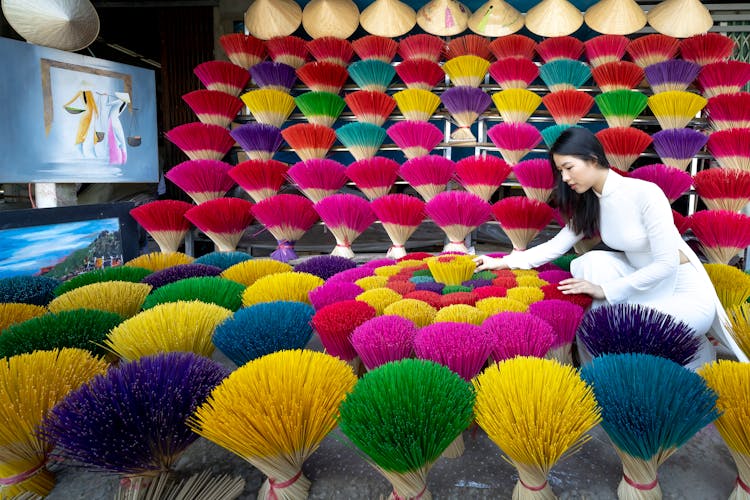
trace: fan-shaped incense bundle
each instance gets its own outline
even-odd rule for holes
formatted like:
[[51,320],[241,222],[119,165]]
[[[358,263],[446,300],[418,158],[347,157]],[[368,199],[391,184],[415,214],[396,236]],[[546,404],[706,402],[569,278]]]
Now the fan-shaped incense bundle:
[[157,243],[161,251],[165,253],[176,252],[190,227],[190,223],[184,216],[185,212],[193,206],[188,203],[175,200],[162,200],[140,205],[130,211],[131,216],[148,232]]
[[[339,425],[343,433],[371,460],[378,471],[390,481],[393,487],[392,498],[431,498],[426,481],[430,468],[446,448],[471,422],[474,396],[469,385],[446,367],[428,361],[407,359],[383,365],[364,376],[342,404]],[[417,391],[421,396],[415,399],[409,395]]]
[[596,399],[601,407],[602,426],[609,436],[623,463],[623,478],[618,487],[618,496],[624,498],[661,499],[661,491],[657,476],[658,467],[697,432],[717,418],[716,395],[698,375],[669,360],[644,354],[620,354],[597,357],[580,371],[582,378],[593,386]]
[[238,126],[229,132],[232,137],[244,151],[251,160],[271,160],[273,156],[281,146],[282,142],[281,130],[275,126],[263,123],[251,122]]
[[343,38],[339,38],[332,36],[317,37],[307,43],[308,52],[318,61],[333,63],[345,67],[348,65],[354,54],[352,44],[347,40]]
[[513,88],[511,89],[503,90],[492,95],[492,99],[504,122],[519,123],[526,122],[542,102],[542,98],[537,94],[522,88]]
[[55,443],[37,434],[37,429],[52,408],[70,392],[97,375],[106,372],[106,363],[93,357],[89,352],[78,349],[63,349],[61,350],[39,351],[0,360],[0,399],[3,403],[0,407],[0,475],[2,482],[0,496],[11,498],[21,495],[47,496],[55,485],[54,476],[44,467]]
[[529,59],[520,57],[508,57],[499,59],[490,65],[489,72],[491,76],[503,90],[516,89],[526,89],[530,83],[536,79],[539,75],[539,67]]
[[296,72],[294,67],[280,62],[265,61],[257,64],[249,69],[253,82],[261,89],[271,89],[289,93],[296,82],[297,78]]
[[750,171],[750,129],[731,129],[712,133],[708,138],[707,147],[708,151],[713,155],[720,166],[724,168],[737,170]]
[[609,127],[630,127],[633,122],[647,106],[648,98],[646,95],[636,91],[626,90],[618,90],[603,93],[596,96],[595,100],[602,114],[605,118]]
[[642,68],[661,62],[674,59],[679,49],[679,40],[669,36],[661,34],[652,34],[632,39],[626,50],[633,62]]
[[197,65],[194,69],[194,73],[207,89],[226,93],[236,97],[244,90],[250,78],[248,70],[226,61],[208,61]]
[[710,210],[723,210],[739,212],[750,202],[750,172],[738,170],[718,168],[710,168],[699,172],[693,177],[692,181],[698,194]]
[[234,316],[218,326],[213,334],[213,344],[239,367],[253,360],[272,353],[288,349],[304,349],[312,335],[312,326],[310,322],[315,310],[309,305],[297,302],[278,301],[258,304],[237,311]]
[[217,125],[223,127],[227,127],[235,118],[243,106],[242,101],[234,96],[223,92],[210,90],[198,90],[182,95],[183,99],[193,111],[202,123]]
[[690,226],[693,232],[700,242],[702,250],[710,262],[728,264],[736,255],[750,244],[750,216],[738,213],[721,210],[701,210],[690,216]]
[[264,41],[250,35],[246,35],[242,33],[233,33],[223,35],[218,39],[225,53],[232,63],[243,68],[248,69],[261,62],[267,57],[267,53]]
[[564,131],[573,126],[578,126],[576,125],[569,125],[565,124],[559,125],[555,124],[544,128],[540,132],[547,147],[550,148]]
[[311,123],[298,123],[286,128],[281,132],[284,139],[295,152],[302,161],[325,158],[328,152],[333,145],[336,139],[336,134],[334,130],[328,127]]
[[290,194],[279,194],[261,201],[253,206],[252,211],[257,220],[262,223],[278,242],[278,248],[270,254],[271,258],[284,262],[288,262],[297,258],[294,248],[295,243],[320,219],[313,208],[313,202],[302,196]]
[[[188,425],[198,434],[233,452],[260,469],[268,477],[258,494],[264,498],[293,499],[306,498],[311,483],[302,473],[302,464],[317,448],[322,440],[335,426],[339,406],[356,382],[356,378],[347,364],[328,355],[314,351],[291,350],[267,355],[244,365],[234,372],[212,392],[208,399],[188,421]],[[245,398],[242,394],[253,394],[252,398]],[[289,407],[296,407],[298,411],[290,412]]]
[[308,273],[298,272],[273,272],[260,277],[247,288],[243,294],[243,305],[248,306],[261,303],[279,301],[294,301],[310,304],[308,294],[323,284],[323,280],[317,276]]
[[424,202],[415,197],[402,194],[393,194],[380,197],[371,201],[371,208],[391,240],[392,244],[386,255],[392,258],[398,258],[406,255],[405,245],[407,240],[416,230],[425,218]]
[[606,35],[599,35],[584,42],[584,48],[587,59],[593,68],[600,66],[607,63],[620,61],[624,56],[630,40],[625,35],[610,34]]
[[748,298],[750,298],[750,276],[737,268],[726,264],[708,263],[703,265],[716,291],[718,297],[724,309],[728,310],[733,308],[738,305],[746,303]]
[[571,36],[557,36],[547,38],[536,45],[535,50],[544,63],[562,59],[578,60],[584,51],[584,43],[580,40]]
[[707,103],[706,99],[696,94],[683,91],[669,91],[653,95],[648,98],[648,105],[659,123],[662,129],[677,129],[686,127],[688,124]]
[[169,284],[188,278],[206,276],[218,276],[223,271],[216,267],[192,263],[188,264],[176,265],[150,274],[144,278],[141,282],[149,285],[156,289]]
[[113,281],[107,282],[95,283],[83,286],[64,293],[49,303],[49,310],[53,313],[78,309],[93,309],[112,312],[126,318],[133,316],[139,311],[146,297],[153,288],[148,284]]
[[276,194],[284,183],[286,179],[287,172],[289,167],[285,164],[278,161],[267,159],[269,160],[249,160],[238,164],[229,171],[229,176],[247,192],[250,197],[257,203]]
[[520,356],[531,356],[541,358],[545,356],[551,348],[556,338],[553,328],[544,320],[532,314],[521,312],[502,312],[489,317],[482,323],[482,327],[490,339],[492,360],[498,362]]
[[602,419],[591,387],[581,380],[573,367],[561,365],[555,361],[528,357],[518,357],[491,366],[473,381],[477,396],[475,416],[477,422],[517,469],[520,477],[513,491],[513,498],[554,498],[547,480],[551,468],[561,459],[579,450],[589,438],[586,434]]
[[606,157],[610,164],[622,171],[627,172],[631,166],[640,155],[651,144],[652,140],[651,136],[639,129],[631,127],[618,127],[604,129],[596,133],[596,137],[601,143],[604,149]]
[[58,285],[54,290],[54,295],[59,296],[67,292],[85,285],[101,282],[112,281],[124,281],[137,283],[151,273],[149,269],[127,266],[118,266],[97,270],[87,272],[74,277]]
[[386,92],[396,74],[395,70],[391,64],[372,59],[355,62],[348,67],[349,75],[355,83],[361,90],[381,92]]
[[497,60],[513,57],[524,58],[530,60],[534,59],[536,43],[533,39],[527,36],[516,34],[512,34],[504,36],[497,37],[490,43],[489,48]]
[[654,93],[659,93],[669,91],[685,91],[696,78],[701,68],[698,64],[683,60],[669,60],[648,66],[644,68],[645,75],[648,82]]
[[152,252],[132,259],[124,264],[127,267],[134,267],[143,268],[153,272],[177,265],[187,264],[193,262],[194,258],[183,253],[178,252],[167,254],[159,252]]
[[339,140],[349,151],[356,161],[371,158],[376,154],[386,137],[386,131],[381,127],[372,123],[352,122],[337,128],[335,133]]
[[432,150],[444,140],[444,133],[436,126],[431,123],[424,121],[405,120],[397,122],[390,126],[387,130],[387,134],[402,151],[408,160],[421,156],[429,155]]
[[527,197],[545,203],[548,201],[555,186],[555,178],[552,166],[550,164],[549,160],[543,159],[531,159],[520,162],[512,167],[513,172]]
[[473,55],[489,61],[494,57],[489,48],[489,40],[481,36],[474,34],[470,34],[458,37],[450,40],[445,47],[444,52],[447,61],[460,56],[469,55]]
[[396,92],[393,96],[401,113],[407,120],[418,121],[429,121],[431,117],[437,109],[440,103],[440,98],[431,92],[420,89],[408,89]]
[[274,62],[278,62],[290,65],[298,69],[308,60],[309,53],[307,47],[307,42],[300,37],[292,36],[281,36],[274,37],[266,41],[266,48],[270,57]]
[[241,297],[246,286],[217,276],[200,276],[180,280],[160,287],[152,292],[146,299],[143,305],[144,310],[150,309],[160,304],[181,301],[200,301],[206,303],[213,303],[231,311],[236,311],[242,306]]
[[750,128],[750,93],[745,92],[741,92],[736,94],[722,94],[709,99],[704,111],[711,125],[714,130],[725,130],[733,128]]
[[344,101],[339,95],[326,92],[307,92],[296,97],[295,102],[297,106],[304,115],[309,123],[319,125],[326,127],[332,127],[346,106]]
[[193,208],[186,212],[185,217],[189,220],[209,238],[211,239],[220,251],[235,251],[238,244],[243,234],[253,221],[252,209],[253,203],[239,198],[219,198],[204,203]]
[[732,60],[706,64],[701,70],[697,78],[697,86],[706,98],[710,98],[722,94],[735,94],[740,92],[747,84],[750,80],[750,63]]
[[455,87],[456,86],[479,87],[486,75],[490,65],[490,61],[474,55],[463,55],[452,59],[443,64],[443,69]]
[[603,92],[609,92],[619,90],[629,90],[638,87],[643,80],[645,75],[643,69],[634,63],[626,61],[619,61],[617,62],[609,62],[593,68],[592,73],[595,82]]
[[335,64],[327,62],[309,62],[297,69],[297,76],[303,83],[307,87],[312,91],[319,92],[326,92],[335,94],[339,94],[349,76],[348,72],[345,67]]
[[331,254],[351,258],[355,255],[351,247],[353,241],[375,221],[375,216],[370,208],[369,203],[363,198],[349,194],[336,194],[324,198],[316,203],[314,207],[321,219],[334,236],[336,240],[336,246]]
[[444,255],[433,257],[426,259],[431,274],[435,281],[447,285],[459,285],[472,277],[476,266],[470,257],[462,255]]
[[360,190],[371,200],[387,195],[393,186],[398,176],[399,164],[393,160],[383,157],[373,157],[360,160],[353,163],[347,167],[345,172],[348,178],[355,183]]
[[395,67],[396,72],[407,88],[431,91],[437,84],[445,79],[445,73],[441,66],[435,62],[425,59],[412,59],[403,61]]
[[682,170],[686,169],[700,149],[707,143],[708,139],[707,135],[699,131],[691,129],[681,129],[672,129],[662,130],[653,134],[653,145],[655,150],[661,159],[662,163],[674,168]]
[[639,179],[651,182],[659,186],[671,203],[672,203],[689,190],[693,182],[693,180],[690,175],[677,169],[661,164],[653,164],[640,167],[630,173],[630,177]]
[[476,142],[476,138],[471,130],[472,124],[485,112],[492,102],[490,96],[481,89],[472,87],[462,86],[447,89],[441,96],[441,100],[443,104],[448,111],[459,128],[451,134],[451,138],[461,141],[463,140]]
[[514,249],[519,250],[525,250],[537,234],[552,221],[552,208],[545,203],[534,199],[518,196],[513,197],[505,198],[492,205],[492,213],[512,242]]
[[580,306],[567,301],[553,299],[549,300],[541,300],[530,304],[528,312],[542,319],[552,327],[556,337],[548,355],[561,363],[571,365],[573,364],[572,345],[576,335],[576,331],[584,314],[584,309]]
[[187,155],[192,160],[199,160],[203,159],[212,160],[220,160],[227,154],[234,144],[233,140],[226,128],[217,125],[205,124],[198,122],[194,122],[178,126],[165,133],[165,137]]
[[164,352],[192,352],[209,358],[214,350],[211,337],[215,328],[232,315],[231,311],[218,305],[195,301],[178,301],[161,304],[138,314],[120,324],[110,332],[103,344],[106,348],[124,360],[129,361]]
[[339,273],[351,269],[356,268],[357,264],[349,259],[343,257],[327,255],[319,255],[304,260],[298,263],[294,267],[294,271],[312,274],[326,280]]
[[543,64],[539,69],[539,75],[551,92],[568,89],[573,90],[577,89],[585,84],[591,78],[591,69],[583,62],[570,59],[559,59],[557,60]]
[[474,156],[463,158],[456,163],[456,177],[458,181],[465,190],[473,194],[486,201],[489,201],[493,194],[502,184],[511,172],[511,168],[505,161],[498,157],[487,154],[488,155],[476,157]]
[[434,155],[415,157],[409,160],[402,165],[399,171],[399,175],[407,182],[428,202],[437,195],[445,190],[449,181],[452,179],[455,173],[455,162],[442,156]]
[[284,273],[292,271],[292,267],[289,264],[270,259],[253,259],[236,264],[223,271],[221,274],[223,278],[240,283],[248,287],[255,283],[260,278],[273,274]]
[[409,358],[412,354],[414,341],[417,330],[411,321],[397,316],[380,316],[371,319],[357,327],[351,334],[351,343],[366,368],[370,371],[388,362]]
[[0,335],[7,329],[13,326],[27,321],[47,313],[47,309],[41,306],[31,304],[17,303],[0,303]]
[[542,100],[545,107],[558,125],[575,125],[590,111],[594,103],[594,99],[589,94],[575,90],[568,89],[549,93]]
[[350,93],[345,98],[346,104],[354,114],[359,122],[372,124],[381,127],[392,113],[396,106],[396,101],[390,96],[382,92],[366,90],[362,90]]
[[425,204],[425,211],[428,216],[446,235],[449,241],[444,247],[443,252],[452,252],[469,253],[465,241],[469,233],[488,220],[490,216],[490,204],[472,193],[460,191],[450,191],[437,194]]
[[245,93],[240,96],[243,101],[257,122],[280,128],[288,118],[295,108],[295,103],[293,98],[289,94],[279,90],[269,89],[257,89]]
[[187,427],[185,421],[230,372],[214,361],[191,353],[175,352],[146,357],[113,368],[72,392],[52,410],[44,422],[41,431],[47,438],[56,443],[61,456],[91,468],[122,475],[127,478],[148,478],[171,470],[179,457],[199,437]]
[[346,173],[346,167],[338,162],[328,159],[319,159],[316,158],[305,161],[299,162],[290,168],[287,173],[288,176],[311,201],[316,202],[337,192],[347,182]]
[[417,34],[406,37],[399,42],[398,53],[404,61],[409,60],[425,59],[439,64],[443,54],[445,43],[442,39],[436,36],[428,34]]
[[[172,167],[164,176],[171,181],[186,193],[197,204],[223,197],[226,193],[234,187],[235,183],[228,173],[232,166],[227,163],[217,160],[203,159],[199,160],[189,160]],[[161,250],[166,253],[177,251],[175,247],[171,250]],[[178,240],[183,240],[182,235]]]
[[538,130],[532,125],[525,123],[500,123],[490,128],[487,132],[488,137],[499,150],[501,154],[508,164],[512,166],[520,162],[524,156],[539,144],[542,139],[541,135]]
[[366,35],[351,42],[352,48],[359,58],[363,60],[370,59],[378,60],[386,63],[390,63],[396,55],[398,48],[398,42],[388,37],[373,35]]

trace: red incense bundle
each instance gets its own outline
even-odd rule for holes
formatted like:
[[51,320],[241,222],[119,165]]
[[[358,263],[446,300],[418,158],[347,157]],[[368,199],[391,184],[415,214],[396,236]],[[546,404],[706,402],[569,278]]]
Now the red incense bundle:
[[547,38],[536,45],[536,51],[539,55],[544,63],[562,59],[571,59],[576,60],[580,58],[584,51],[584,43],[580,40],[571,36],[559,36]]
[[253,66],[263,61],[267,57],[267,53],[264,41],[252,36],[239,33],[224,34],[218,39],[229,60],[234,64],[248,70]]
[[699,172],[693,177],[693,183],[698,194],[710,210],[722,210],[740,212],[750,201],[750,171],[746,171],[722,168],[710,168]]
[[400,166],[398,163],[391,159],[383,157],[373,157],[357,161],[346,167],[345,173],[367,197],[371,200],[387,195],[397,179]]
[[708,150],[716,159],[719,164],[724,168],[739,170],[750,171],[750,129],[731,129],[714,132],[710,135],[706,145]]
[[272,61],[286,64],[298,69],[307,62],[309,53],[308,53],[306,41],[301,38],[294,36],[283,36],[272,38],[266,41],[266,48]]
[[242,92],[250,79],[250,75],[248,71],[230,62],[222,61],[208,61],[198,65],[194,69],[194,73],[205,87],[210,90],[221,91],[236,97]]
[[714,263],[729,264],[733,258],[750,245],[750,217],[739,213],[722,210],[701,210],[690,216],[690,227],[700,243],[704,253],[710,262]]
[[425,217],[424,202],[416,197],[400,194],[384,195],[371,201],[371,207],[376,216],[380,221],[384,229],[392,241],[392,245],[386,253],[387,257],[396,259],[406,256],[405,244],[423,221]]
[[744,92],[733,94],[722,94],[709,99],[704,111],[710,122],[714,130],[725,130],[733,128],[750,128],[750,93]]
[[399,42],[398,53],[404,61],[408,60],[425,59],[436,63],[440,63],[443,53],[445,43],[442,39],[436,36],[427,34],[418,34],[406,37]]
[[399,171],[399,175],[407,182],[428,202],[439,193],[443,192],[447,187],[448,182],[452,179],[455,173],[455,162],[442,156],[431,155],[414,158],[409,160],[402,165]]
[[572,90],[568,89],[549,93],[542,98],[542,102],[553,118],[556,124],[561,125],[576,125],[582,118],[588,114],[594,103],[594,99],[590,94],[576,90]]
[[272,196],[276,195],[286,180],[286,176],[288,168],[287,164],[274,160],[248,160],[237,165],[229,171],[229,176],[246,191],[251,198],[257,203]]
[[235,118],[243,106],[242,101],[238,98],[224,92],[209,90],[198,90],[186,94],[182,96],[183,99],[193,111],[202,123],[217,125],[223,127],[227,127]]
[[450,191],[438,194],[425,204],[425,211],[435,224],[443,230],[450,242],[444,246],[443,252],[451,252],[468,253],[468,249],[464,241],[468,234],[490,218],[490,204],[472,193],[461,191]]
[[285,129],[283,129],[281,133],[284,139],[295,152],[301,160],[320,159],[324,158],[336,140],[336,133],[332,128],[321,125],[309,123],[298,123]]
[[374,35],[366,35],[352,42],[352,48],[361,60],[372,59],[378,60],[387,63],[391,63],[398,49],[398,42],[390,38]]
[[505,161],[498,157],[487,154],[486,156],[473,157],[468,157],[461,160],[456,163],[456,178],[465,190],[477,196],[485,201],[489,201],[494,193],[506,179],[511,172],[511,168]]
[[494,58],[489,48],[489,40],[481,36],[474,34],[469,34],[451,39],[445,47],[444,52],[446,60],[448,60],[465,55],[473,55],[489,61]]
[[349,75],[345,67],[329,62],[311,62],[305,64],[297,69],[297,76],[311,91],[320,92],[328,92],[334,94],[339,94],[347,80]]
[[216,160],[189,160],[181,163],[172,168],[164,176],[176,185],[192,198],[199,205],[207,201],[222,197],[236,184],[229,174],[232,165]]
[[392,113],[396,106],[396,101],[390,96],[383,92],[361,90],[347,94],[344,100],[359,122],[364,123],[369,123],[381,127]]
[[411,59],[403,61],[395,67],[396,72],[400,78],[408,88],[420,89],[430,91],[440,82],[445,79],[445,73],[441,66],[435,62],[425,59]]
[[198,122],[194,122],[178,126],[165,133],[166,138],[179,148],[192,160],[208,159],[209,160],[221,160],[231,149],[235,142],[226,128],[215,125],[205,124]]
[[730,59],[736,46],[736,41],[726,35],[719,33],[706,33],[692,36],[683,40],[680,45],[680,51],[682,59],[696,63],[702,66],[713,63]]
[[504,58],[515,57],[524,58],[530,60],[534,58],[536,42],[527,36],[515,34],[503,36],[497,38],[490,43],[489,47],[495,58],[499,60]]
[[592,76],[597,85],[604,92],[609,92],[619,90],[630,90],[638,87],[645,77],[644,70],[634,63],[626,61],[618,61],[616,62],[610,62],[597,66],[592,69]]
[[520,89],[524,89],[539,76],[539,68],[531,59],[520,57],[507,57],[498,60],[491,64],[489,68],[489,73],[503,90],[511,89],[515,88]]
[[604,148],[606,156],[610,164],[623,171],[627,172],[630,167],[652,142],[651,136],[641,130],[631,127],[617,127],[604,129],[596,133],[596,136],[602,144]]
[[661,34],[652,34],[633,39],[629,44],[626,50],[633,62],[642,68],[661,62],[674,59],[679,49],[679,40],[673,37]]
[[307,41],[307,48],[310,54],[319,62],[326,62],[336,64],[345,68],[354,56],[354,51],[351,44],[348,40],[331,36],[326,36]]
[[597,36],[588,40],[584,43],[584,48],[587,59],[593,68],[607,63],[620,61],[624,56],[628,45],[630,41],[625,35],[603,35]]
[[252,209],[253,203],[237,198],[220,198],[211,200],[192,208],[185,213],[185,217],[189,220],[209,238],[214,242],[219,252],[234,252],[245,230],[249,227],[253,220]]
[[177,252],[191,226],[190,222],[185,217],[185,213],[192,208],[192,204],[176,200],[160,200],[144,204],[130,210],[130,214],[151,236],[159,247],[162,253],[172,253]]
[[530,242],[552,221],[553,210],[550,206],[543,202],[521,196],[512,196],[499,201],[492,206],[492,213],[512,243],[515,250],[525,250]]
[[697,79],[697,85],[705,97],[708,98],[723,94],[734,94],[739,93],[742,89],[750,80],[750,63],[733,60],[711,63],[702,67]]

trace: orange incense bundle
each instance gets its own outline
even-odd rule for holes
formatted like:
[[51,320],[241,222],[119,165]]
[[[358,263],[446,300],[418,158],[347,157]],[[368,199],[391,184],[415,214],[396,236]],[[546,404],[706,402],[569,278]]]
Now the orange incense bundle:
[[387,195],[397,179],[400,166],[397,162],[391,159],[383,157],[372,157],[357,161],[346,167],[345,173],[367,197],[371,200]]
[[678,39],[662,34],[652,34],[633,39],[629,44],[626,50],[635,64],[642,68],[661,62],[674,59],[679,49],[680,43]]
[[336,64],[343,67],[346,67],[354,55],[354,51],[352,45],[348,40],[331,36],[316,38],[307,43],[307,48],[310,54],[319,62],[326,62]]
[[386,253],[387,257],[396,259],[406,256],[405,243],[416,230],[425,218],[424,202],[415,197],[402,194],[393,194],[380,197],[371,201],[371,207],[376,216],[380,221],[384,229],[392,241],[392,245]]
[[297,76],[311,91],[320,92],[328,92],[334,94],[339,94],[349,76],[346,68],[340,65],[328,62],[318,62],[307,63],[297,69]]
[[179,164],[172,168],[164,176],[171,181],[191,197],[196,204],[200,204],[210,200],[222,197],[235,185],[234,181],[228,173],[232,166],[227,163],[216,160],[190,160]]
[[630,167],[652,142],[651,136],[641,130],[631,127],[617,127],[604,129],[596,133],[596,137],[603,145],[607,159],[611,165],[627,173]]
[[427,34],[419,34],[406,37],[399,42],[398,53],[404,61],[408,60],[425,59],[436,63],[440,63],[443,53],[445,43],[442,39],[436,36]]
[[553,118],[558,125],[576,125],[591,109],[594,103],[594,99],[590,94],[576,90],[567,89],[549,93],[542,98],[542,102]]
[[544,63],[546,63],[560,59],[571,59],[576,60],[580,58],[584,51],[584,43],[575,37],[569,36],[559,36],[547,38],[536,45],[536,51]]
[[485,201],[489,201],[493,194],[502,184],[511,172],[511,168],[505,161],[497,157],[488,154],[484,156],[464,158],[456,163],[456,178],[465,190],[477,196]]
[[584,42],[584,48],[587,59],[593,68],[607,63],[620,61],[624,56],[630,40],[624,35],[611,34],[597,36]]
[[504,58],[517,57],[531,60],[534,58],[536,43],[533,39],[523,35],[513,34],[504,36],[497,38],[490,43],[489,48],[495,58],[499,60]]
[[430,91],[441,81],[445,80],[445,72],[439,64],[427,59],[412,59],[403,61],[395,67],[396,72],[400,78],[409,89],[420,89]]
[[461,191],[451,191],[438,194],[425,204],[425,212],[435,224],[443,230],[450,242],[444,246],[443,252],[451,252],[468,253],[468,249],[464,241],[469,233],[485,222],[490,218],[490,204],[472,193]]
[[367,35],[351,42],[352,48],[361,60],[372,59],[378,60],[387,63],[391,63],[398,49],[398,42],[390,38],[374,35]]
[[173,253],[177,251],[191,225],[185,217],[185,213],[194,205],[176,200],[160,200],[144,204],[129,211],[131,215],[152,237],[159,247],[162,253]]
[[212,90],[198,90],[186,94],[182,96],[183,99],[193,111],[202,123],[217,125],[223,127],[227,127],[235,118],[243,106],[242,101],[236,97],[224,92]]
[[273,62],[283,63],[298,69],[307,62],[309,54],[307,48],[307,44],[305,40],[299,37],[293,36],[281,36],[279,37],[274,37],[266,41],[266,48],[270,57]]
[[454,38],[446,45],[444,52],[446,61],[464,55],[473,55],[489,61],[494,58],[489,48],[489,40],[481,36],[473,34],[466,35]]
[[336,140],[336,133],[332,128],[321,125],[309,123],[298,123],[285,129],[281,132],[284,139],[299,157],[303,161],[317,158],[321,159],[325,157]]
[[192,160],[199,160],[203,159],[212,160],[221,160],[231,149],[235,142],[226,128],[217,125],[205,124],[198,122],[193,122],[177,126],[164,134],[168,139],[179,148]]
[[252,36],[239,33],[224,34],[219,38],[219,42],[230,61],[234,64],[248,70],[253,66],[263,61],[267,57],[267,53],[264,41]]
[[499,201],[492,206],[492,213],[510,239],[515,250],[526,250],[530,242],[551,222],[553,215],[553,209],[544,202],[520,196],[512,196]]
[[229,171],[229,176],[247,192],[256,203],[261,201],[276,194],[285,182],[288,166],[284,163],[274,160],[248,160],[237,165]]
[[643,80],[645,76],[644,70],[634,63],[627,61],[616,61],[607,63],[597,66],[592,69],[592,75],[594,80],[603,92],[609,92],[619,90],[630,90],[638,87]]
[[330,159],[311,159],[300,162],[289,168],[287,175],[310,200],[317,202],[328,196],[332,195],[342,188],[347,181],[346,173],[346,167],[340,163]]
[[236,97],[242,92],[250,79],[250,75],[248,71],[230,62],[222,61],[208,61],[198,65],[194,69],[194,73],[208,90],[221,91]]
[[750,201],[750,171],[746,171],[722,168],[710,168],[699,172],[693,177],[693,183],[698,194],[710,210],[722,210],[740,212]]
[[237,198],[220,198],[211,200],[192,208],[185,213],[185,217],[215,243],[218,251],[227,252],[234,252],[244,232],[253,220],[252,209],[253,203]]

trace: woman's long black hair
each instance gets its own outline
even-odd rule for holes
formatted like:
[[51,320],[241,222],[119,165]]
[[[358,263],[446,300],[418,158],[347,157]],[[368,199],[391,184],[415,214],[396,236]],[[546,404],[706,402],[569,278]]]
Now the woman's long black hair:
[[594,134],[590,130],[579,127],[572,127],[562,132],[550,149],[549,157],[551,167],[555,176],[557,186],[555,200],[555,204],[575,232],[583,234],[587,239],[599,234],[600,210],[598,198],[592,188],[580,194],[572,190],[562,179],[561,174],[556,167],[553,156],[554,154],[572,156],[585,161],[593,161],[599,168],[610,168],[603,147]]

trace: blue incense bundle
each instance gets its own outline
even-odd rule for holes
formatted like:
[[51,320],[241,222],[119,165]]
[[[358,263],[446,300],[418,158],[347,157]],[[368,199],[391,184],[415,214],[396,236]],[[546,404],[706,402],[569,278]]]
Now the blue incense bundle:
[[251,122],[239,126],[231,130],[230,134],[245,152],[251,160],[270,160],[281,146],[282,142],[281,130],[275,126],[263,123]]
[[0,303],[21,303],[45,306],[55,298],[54,289],[61,284],[57,279],[35,276],[16,276],[7,278],[0,279]]
[[560,124],[559,126],[558,124],[546,127],[540,131],[544,141],[548,148],[552,146],[563,132],[567,129],[577,125]]
[[296,70],[295,68],[286,64],[277,62],[265,61],[252,66],[249,70],[253,81],[259,88],[268,88],[288,93],[294,85],[297,79]]
[[492,103],[492,98],[480,88],[462,86],[449,88],[441,96],[441,101],[453,118],[459,128],[451,134],[451,138],[459,140],[477,141],[471,130],[472,125],[489,107]]
[[223,270],[225,270],[236,264],[252,259],[250,255],[244,252],[234,251],[236,252],[223,252],[213,251],[198,258],[192,263],[197,264],[202,264],[217,267]]
[[540,77],[552,92],[569,89],[574,90],[584,85],[591,78],[591,71],[588,65],[580,61],[569,59],[559,59],[543,64],[540,68],[539,73]]
[[384,62],[372,59],[368,59],[353,63],[348,68],[349,74],[353,80],[361,90],[370,90],[380,92],[386,92],[391,82],[395,76],[396,72],[392,65]]
[[327,280],[334,275],[340,272],[357,267],[356,263],[350,259],[340,256],[326,255],[322,255],[309,258],[295,265],[294,272],[304,272],[318,276],[324,280]]
[[386,135],[385,129],[371,123],[353,122],[340,127],[336,131],[336,135],[341,143],[348,149],[356,161],[374,157],[385,139]]

